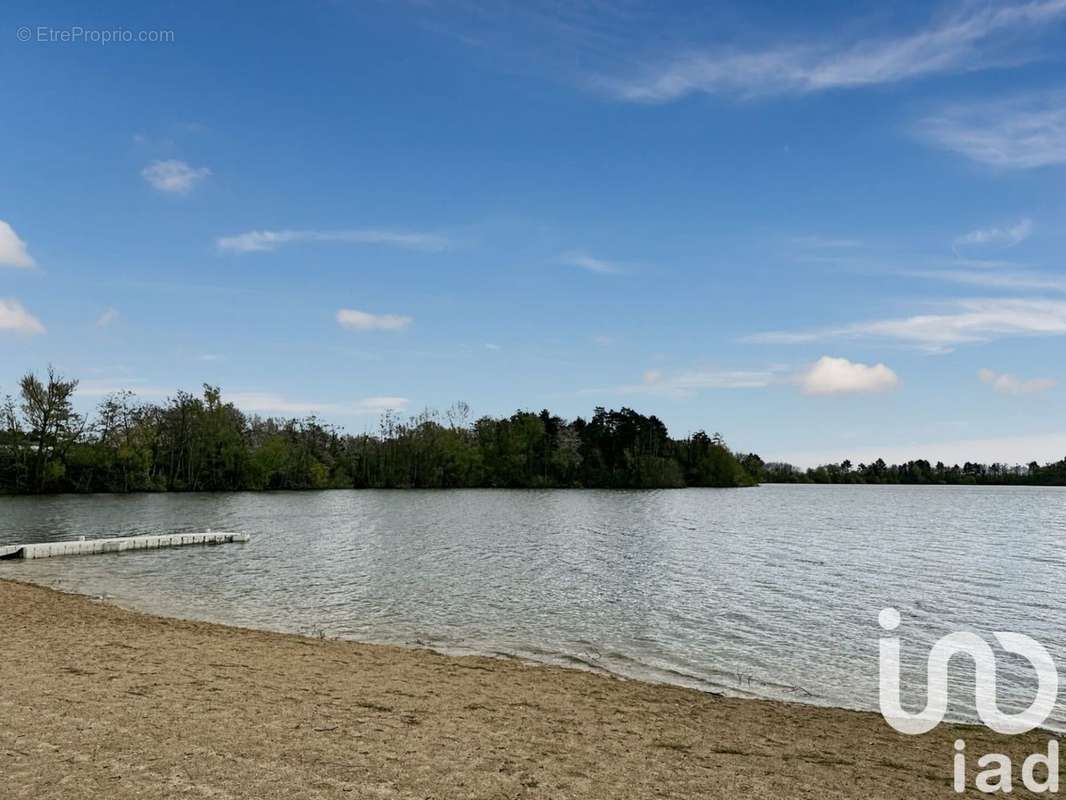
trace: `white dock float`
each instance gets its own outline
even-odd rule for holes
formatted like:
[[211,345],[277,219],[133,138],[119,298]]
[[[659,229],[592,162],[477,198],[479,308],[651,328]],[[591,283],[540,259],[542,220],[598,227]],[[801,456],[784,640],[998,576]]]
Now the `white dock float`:
[[211,545],[227,543],[244,543],[249,541],[249,535],[240,533],[204,532],[110,538],[16,545],[0,546],[0,559],[36,559],[70,555],[86,555],[195,545]]

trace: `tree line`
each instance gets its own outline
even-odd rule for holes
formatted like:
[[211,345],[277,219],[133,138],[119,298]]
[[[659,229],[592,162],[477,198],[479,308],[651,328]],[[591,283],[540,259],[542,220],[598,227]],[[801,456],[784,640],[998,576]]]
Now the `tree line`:
[[932,463],[923,459],[888,465],[882,458],[868,464],[862,463],[855,465],[848,459],[838,464],[822,465],[804,470],[786,463],[762,463],[757,456],[748,456],[740,458],[746,469],[758,482],[837,484],[876,484],[1013,485],[1066,486],[1066,459],[1042,465],[1034,461],[1025,465],[987,464],[966,461],[963,465],[947,465],[942,462]]
[[199,396],[183,391],[161,403],[141,402],[128,390],[105,397],[91,416],[77,413],[72,402],[79,382],[63,378],[50,367],[43,379],[30,372],[20,380],[18,394],[0,401],[0,493],[207,491],[349,488],[658,488],[751,486],[760,483],[1049,485],[1066,485],[1066,459],[1050,464],[1017,465],[966,463],[961,466],[917,460],[890,466],[880,459],[868,464],[845,462],[803,469],[784,463],[764,462],[757,454],[734,454],[719,435],[701,431],[682,439],[671,438],[663,421],[626,408],[616,411],[597,407],[589,419],[566,420],[548,411],[517,411],[509,417],[471,419],[470,407],[459,402],[442,414],[428,410],[408,418],[386,411],[375,434],[348,434],[312,416],[300,420],[248,415],[223,398],[219,387],[204,385]]
[[755,481],[718,435],[698,432],[684,439],[672,439],[661,420],[626,408],[616,411],[597,407],[589,419],[566,420],[549,412],[518,411],[508,417],[471,419],[469,406],[459,402],[442,415],[430,410],[406,419],[394,412],[385,413],[375,434],[350,435],[315,418],[281,419],[248,415],[224,399],[219,388],[205,384],[199,396],[183,391],[161,403],[140,402],[130,391],[105,396],[93,415],[81,415],[72,403],[78,384],[50,370],[42,379],[30,372],[21,379],[17,396],[6,396],[0,406],[0,493],[274,490],[287,489],[368,488],[552,487],[623,488],[728,487],[753,485]]

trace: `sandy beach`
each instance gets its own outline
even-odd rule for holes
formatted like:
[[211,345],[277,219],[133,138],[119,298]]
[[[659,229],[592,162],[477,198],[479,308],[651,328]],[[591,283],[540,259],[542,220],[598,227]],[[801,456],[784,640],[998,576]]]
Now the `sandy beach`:
[[952,741],[963,735],[971,753],[1010,753],[1018,765],[1025,754],[1047,748],[1047,734],[1002,738],[982,729],[944,726],[923,737],[900,737],[876,714],[720,697],[680,688],[615,679],[576,670],[278,634],[151,616],[35,586],[0,581],[4,628],[0,661],[0,758],[4,798],[109,798],[653,798],[955,798],[951,785]]

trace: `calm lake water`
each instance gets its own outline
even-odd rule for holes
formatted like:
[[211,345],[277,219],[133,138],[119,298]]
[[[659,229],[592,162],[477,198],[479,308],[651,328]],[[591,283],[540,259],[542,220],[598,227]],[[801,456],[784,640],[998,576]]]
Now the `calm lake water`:
[[[250,533],[251,544],[0,563],[0,575],[102,597],[129,607],[181,617],[383,643],[428,645],[447,652],[510,655],[717,691],[867,709],[877,708],[878,610],[889,605],[900,610],[906,677],[923,688],[904,696],[924,703],[924,662],[931,642],[949,630],[1016,631],[1035,637],[1066,667],[1066,490],[1034,487],[768,486],[743,490],[345,492],[0,498],[0,543],[215,529]],[[1028,706],[1036,681],[1024,661],[1000,654],[1001,706],[1006,710]],[[966,693],[972,706],[972,667],[955,669],[954,714],[968,719]],[[1066,722],[1060,707],[1054,727]]]

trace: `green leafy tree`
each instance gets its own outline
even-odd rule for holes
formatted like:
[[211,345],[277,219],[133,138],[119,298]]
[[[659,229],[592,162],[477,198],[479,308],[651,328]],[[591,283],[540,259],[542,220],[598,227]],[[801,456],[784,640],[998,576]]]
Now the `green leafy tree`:
[[44,492],[50,485],[58,482],[65,473],[65,461],[68,450],[80,436],[83,430],[83,419],[73,410],[72,397],[78,384],[78,380],[66,380],[49,365],[46,382],[42,382],[34,373],[29,372],[20,380],[21,410],[29,429],[28,439],[33,451],[30,484],[36,492]]

